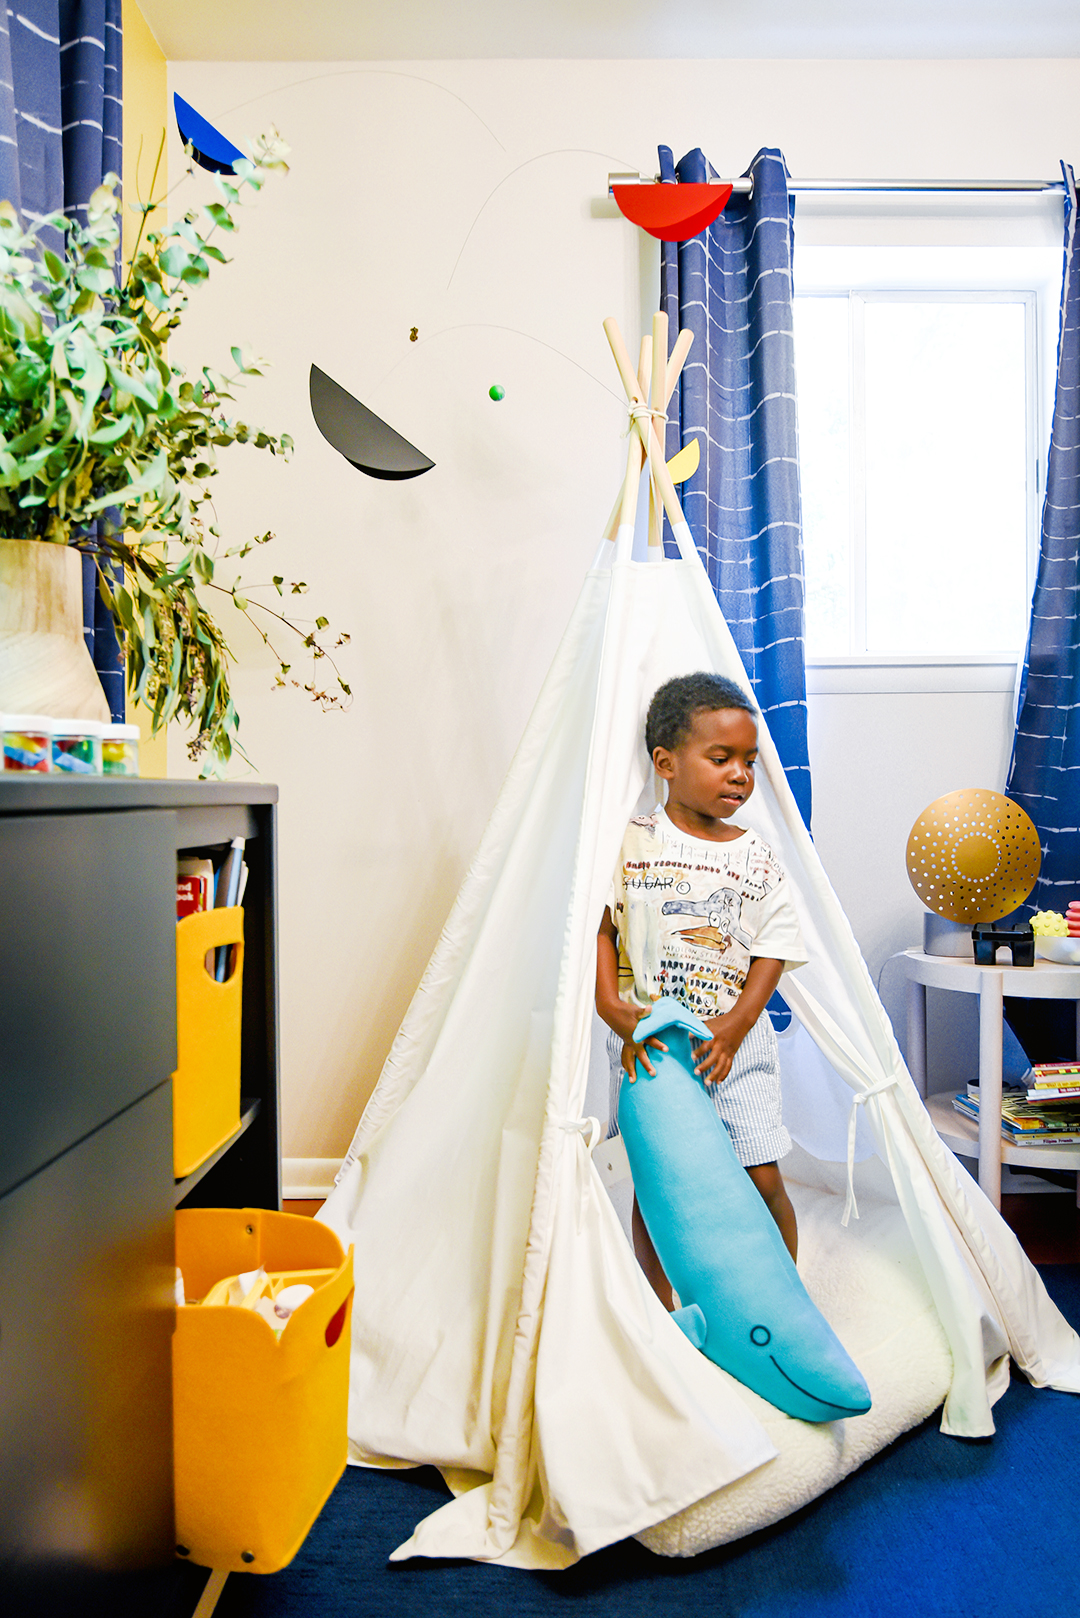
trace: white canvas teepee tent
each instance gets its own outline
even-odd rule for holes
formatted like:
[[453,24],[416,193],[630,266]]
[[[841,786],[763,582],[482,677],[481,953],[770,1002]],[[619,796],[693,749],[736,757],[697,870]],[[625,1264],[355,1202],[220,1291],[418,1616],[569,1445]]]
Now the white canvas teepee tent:
[[[647,409],[623,354],[621,368],[636,412],[631,467],[618,537],[588,576],[482,842],[321,1217],[355,1245],[357,1274],[349,1426],[351,1459],[373,1465],[439,1464],[456,1497],[424,1521],[397,1555],[474,1557],[518,1566],[555,1567],[670,1518],[770,1463],[778,1449],[738,1387],[691,1346],[646,1286],[590,1154],[601,1131],[583,1112],[592,1037],[596,934],[626,821],[648,802],[653,777],[642,739],[644,714],[654,689],[672,675],[708,667],[745,684],[745,673],[669,484]],[[888,1174],[953,1360],[942,1429],[964,1437],[992,1433],[991,1403],[1005,1387],[1009,1352],[1033,1382],[1080,1392],[1080,1340],[1062,1318],[1001,1218],[939,1140],[908,1074],[854,938],[794,803],[772,741],[762,724],[757,788],[744,817],[774,848],[790,876],[811,961],[782,981],[782,994],[844,1085],[819,1085],[821,1064],[809,1064],[818,1126],[854,1147],[856,1117],[863,1114]],[[640,440],[673,522],[682,560],[629,560]]]

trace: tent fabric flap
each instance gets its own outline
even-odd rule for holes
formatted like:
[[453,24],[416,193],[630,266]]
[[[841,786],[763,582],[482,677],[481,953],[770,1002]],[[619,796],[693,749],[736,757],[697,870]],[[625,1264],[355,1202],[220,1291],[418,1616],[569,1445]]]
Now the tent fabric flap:
[[[1010,1349],[1026,1374],[1072,1391],[1080,1368],[1080,1339],[1064,1321],[1015,1238],[981,1190],[940,1141],[905,1066],[894,1035],[848,921],[792,799],[766,725],[760,725],[759,782],[744,817],[773,847],[791,880],[810,961],[781,981],[781,994],[854,1095],[850,1107],[865,1112],[921,1258],[954,1358],[954,1378],[944,1410],[943,1429],[964,1436],[982,1436],[993,1431],[986,1372]],[[733,678],[734,645],[691,546],[684,541],[684,589],[710,665]]]
[[[468,1557],[552,1569],[655,1524],[763,1466],[776,1451],[734,1382],[691,1347],[648,1289],[588,1152],[598,1128],[583,1116],[592,1036],[596,933],[626,821],[652,805],[652,771],[642,741],[645,707],[663,679],[704,667],[746,683],[737,654],[684,524],[681,561],[619,562],[590,571],[478,852],[321,1216],[358,1252],[349,1423],[353,1460],[436,1464],[475,1483],[424,1521],[396,1556]],[[842,909],[822,869],[763,723],[757,789],[744,817],[774,848],[788,872],[811,960],[782,981],[782,993],[840,1080],[820,1100],[830,1136],[846,1140],[851,1110],[865,1115],[877,1152],[887,1165],[954,1358],[946,1430],[974,1436],[992,1431],[991,1404],[1010,1350],[1035,1379],[1080,1388],[1080,1341],[1058,1314],[1010,1232],[937,1138],[912,1084]]]

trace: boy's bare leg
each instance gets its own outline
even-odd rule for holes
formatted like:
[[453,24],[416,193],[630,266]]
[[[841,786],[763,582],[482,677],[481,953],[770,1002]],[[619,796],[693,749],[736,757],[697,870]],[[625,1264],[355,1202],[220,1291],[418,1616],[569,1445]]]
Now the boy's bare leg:
[[780,1231],[781,1235],[793,1261],[797,1261],[797,1228],[795,1212],[789,1198],[776,1162],[747,1167],[746,1171],[762,1197]]
[[646,1227],[635,1195],[633,1206],[632,1219],[633,1243],[636,1256],[649,1283],[666,1310],[672,1312],[675,1306],[672,1289],[663,1270]]

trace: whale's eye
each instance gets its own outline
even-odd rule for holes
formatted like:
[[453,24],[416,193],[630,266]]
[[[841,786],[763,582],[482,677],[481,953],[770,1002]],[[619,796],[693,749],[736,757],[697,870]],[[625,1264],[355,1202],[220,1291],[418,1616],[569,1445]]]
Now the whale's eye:
[[766,1346],[771,1340],[771,1332],[764,1325],[757,1325],[751,1328],[750,1335],[751,1341],[757,1346]]

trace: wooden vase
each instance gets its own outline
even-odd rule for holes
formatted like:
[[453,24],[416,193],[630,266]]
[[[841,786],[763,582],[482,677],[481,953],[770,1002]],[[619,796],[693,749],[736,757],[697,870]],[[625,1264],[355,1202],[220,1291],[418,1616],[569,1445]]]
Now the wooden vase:
[[0,539],[0,712],[109,721],[109,706],[83,637],[82,554],[67,546],[40,541]]

